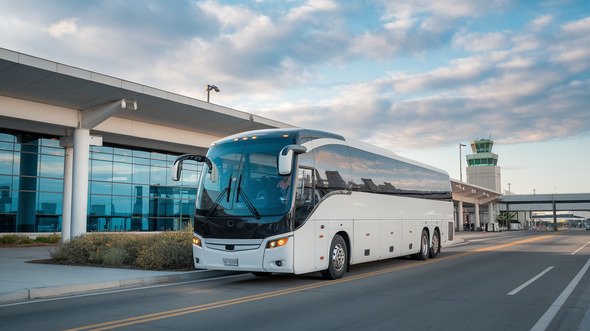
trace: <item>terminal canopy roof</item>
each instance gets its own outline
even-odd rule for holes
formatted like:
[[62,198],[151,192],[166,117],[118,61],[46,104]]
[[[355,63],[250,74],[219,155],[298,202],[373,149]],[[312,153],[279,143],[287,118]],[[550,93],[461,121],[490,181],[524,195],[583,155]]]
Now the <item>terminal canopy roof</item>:
[[124,80],[0,48],[0,95],[8,97],[77,110],[82,110],[118,100],[124,99],[137,100],[138,111],[120,112],[114,116],[117,117],[221,137],[245,131],[261,129],[291,127],[291,125],[211,103]]

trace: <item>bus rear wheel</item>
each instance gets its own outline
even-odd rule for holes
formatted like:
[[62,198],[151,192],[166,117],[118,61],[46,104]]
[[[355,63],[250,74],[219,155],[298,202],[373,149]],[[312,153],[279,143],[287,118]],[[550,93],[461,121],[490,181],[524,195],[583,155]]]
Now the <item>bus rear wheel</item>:
[[439,230],[435,230],[433,234],[432,243],[432,247],[430,248],[429,255],[430,258],[436,258],[440,251],[440,235],[438,231]]
[[422,232],[420,244],[420,252],[415,254],[415,259],[424,261],[428,259],[429,253],[429,239],[428,234],[425,229]]
[[321,271],[322,276],[326,279],[332,280],[339,279],[343,276],[347,268],[348,262],[348,252],[346,243],[344,239],[339,235],[335,235],[330,246],[329,257],[328,269]]

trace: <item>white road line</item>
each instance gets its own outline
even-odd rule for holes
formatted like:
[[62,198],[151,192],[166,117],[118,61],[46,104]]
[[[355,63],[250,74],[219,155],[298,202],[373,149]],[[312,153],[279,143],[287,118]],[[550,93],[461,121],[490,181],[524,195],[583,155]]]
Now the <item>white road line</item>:
[[539,274],[523,284],[507,294],[508,295],[514,295],[532,283],[538,279],[542,276],[549,271],[554,268],[554,266],[550,266]]
[[590,242],[587,243],[581,247],[577,250],[570,254],[573,255],[575,254],[589,244],[590,244]]
[[545,330],[549,325],[557,313],[571,294],[584,275],[587,271],[590,266],[590,258],[578,273],[550,307],[534,326],[531,329],[531,331],[536,331]]

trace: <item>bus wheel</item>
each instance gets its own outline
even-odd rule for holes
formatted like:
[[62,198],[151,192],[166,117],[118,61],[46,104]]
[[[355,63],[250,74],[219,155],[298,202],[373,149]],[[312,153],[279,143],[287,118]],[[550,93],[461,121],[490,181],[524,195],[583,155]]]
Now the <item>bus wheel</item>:
[[348,253],[346,243],[343,238],[339,235],[335,235],[333,239],[330,247],[329,256],[329,262],[328,269],[321,271],[322,276],[326,279],[334,280],[341,278],[344,274],[347,268],[348,260]]
[[436,258],[437,256],[440,251],[440,235],[438,231],[436,229],[433,234],[432,243],[432,247],[430,248],[429,255],[430,258]]
[[252,272],[253,275],[259,277],[263,277],[270,276],[271,274],[271,272]]
[[428,233],[424,230],[422,231],[420,247],[420,252],[415,255],[416,260],[420,260],[424,261],[428,259],[429,253],[429,242]]

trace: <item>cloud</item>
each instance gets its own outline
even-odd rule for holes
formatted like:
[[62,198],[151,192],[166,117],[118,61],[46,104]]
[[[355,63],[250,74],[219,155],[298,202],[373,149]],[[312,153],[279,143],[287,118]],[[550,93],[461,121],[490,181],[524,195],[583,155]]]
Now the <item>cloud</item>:
[[455,37],[454,44],[462,47],[469,51],[486,51],[502,49],[506,47],[508,40],[504,33],[495,32],[491,33],[471,33],[466,35]]
[[546,27],[553,22],[554,22],[555,18],[554,15],[541,15],[529,23],[529,28],[534,31],[538,31]]
[[[588,74],[590,43],[585,42],[586,18],[579,21],[563,24],[561,32],[550,37],[535,37],[526,32],[514,34],[509,38],[499,34],[471,35],[472,40],[502,40],[493,47],[481,47],[476,50],[482,54],[453,60],[446,66],[442,66],[423,73],[398,73],[363,83],[339,86],[340,92],[329,100],[324,100],[321,108],[292,105],[281,109],[280,116],[287,118],[293,123],[340,132],[347,132],[356,138],[365,140],[400,151],[424,147],[425,143],[432,148],[448,145],[481,131],[482,127],[492,130],[500,143],[536,142],[560,138],[587,132],[590,124],[589,97],[590,78]],[[298,117],[302,112],[311,116]],[[572,80],[572,73],[580,78]]]
[[5,47],[171,91],[203,99],[205,84],[216,84],[223,91],[212,96],[213,102],[301,126],[333,131],[398,150],[446,146],[489,127],[501,142],[539,141],[587,132],[590,122],[588,109],[590,104],[590,17],[563,22],[563,14],[553,13],[554,2],[534,7],[534,16],[524,12],[518,24],[494,25],[490,21],[513,17],[518,4],[511,1],[454,0],[450,1],[424,0],[379,1],[347,3],[326,0],[301,2],[281,1],[264,1],[235,4],[220,1],[120,2],[85,1],[66,6],[41,0],[38,12],[31,3],[1,3],[0,39]]
[[49,34],[55,38],[59,38],[65,35],[69,35],[76,34],[77,30],[77,26],[76,22],[79,20],[76,18],[71,18],[65,19],[57,23],[51,25],[48,30]]

